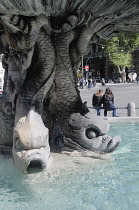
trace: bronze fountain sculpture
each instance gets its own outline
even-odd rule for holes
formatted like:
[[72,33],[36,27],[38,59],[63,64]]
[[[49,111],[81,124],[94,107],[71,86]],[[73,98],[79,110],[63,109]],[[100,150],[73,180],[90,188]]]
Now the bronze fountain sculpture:
[[79,151],[90,151],[100,153],[108,153],[113,151],[118,145],[120,141],[119,137],[112,138],[106,134],[109,129],[109,125],[107,121],[102,118],[98,118],[89,112],[85,113],[83,109],[83,105],[77,85],[76,71],[80,65],[80,56],[85,54],[90,41],[99,37],[108,38],[112,37],[121,30],[138,32],[139,28],[138,18],[139,16],[139,5],[137,0],[75,0],[0,0],[0,53],[3,54],[2,61],[5,71],[4,80],[3,95],[0,108],[0,145],[11,146],[14,159],[15,165],[23,170],[27,170],[30,164],[35,164],[39,162],[42,168],[46,168],[50,157],[50,151],[55,143],[55,139],[64,135],[64,142],[61,150],[70,151],[78,150]]

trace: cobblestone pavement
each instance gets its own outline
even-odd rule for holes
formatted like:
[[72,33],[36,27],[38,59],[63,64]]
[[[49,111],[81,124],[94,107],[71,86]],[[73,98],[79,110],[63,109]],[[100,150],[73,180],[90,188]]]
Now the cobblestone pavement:
[[[117,83],[113,84],[111,83],[107,83],[106,86],[103,86],[99,83],[97,83],[97,85],[89,90],[85,87],[82,89],[79,88],[81,97],[83,102],[86,101],[87,101],[87,105],[88,107],[92,107],[92,97],[95,92],[100,88],[104,90],[104,93],[107,87],[111,88],[112,91],[114,95],[114,103],[116,107],[127,107],[127,106],[129,102],[133,102],[135,103],[135,107],[138,108],[137,110],[136,108],[136,117],[139,117],[139,88],[139,84],[135,83]],[[127,109],[117,109],[117,115],[120,117],[126,117],[127,115]],[[108,117],[111,117],[112,115],[112,111],[108,111]],[[95,114],[96,114],[96,110],[92,109],[90,109],[91,112]],[[102,117],[104,111],[102,109],[101,113]]]

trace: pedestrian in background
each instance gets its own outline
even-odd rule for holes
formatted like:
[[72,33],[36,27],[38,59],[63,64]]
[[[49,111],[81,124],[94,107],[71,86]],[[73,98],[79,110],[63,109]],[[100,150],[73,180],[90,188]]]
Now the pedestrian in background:
[[104,112],[104,116],[107,116],[107,111],[111,111],[112,110],[113,111],[112,116],[115,117],[116,117],[116,109],[114,103],[114,96],[110,88],[106,88],[105,94],[103,95],[101,100],[100,104],[103,104]]
[[92,86],[91,79],[88,79],[88,89],[90,90]]
[[0,97],[2,97],[2,91],[0,91]]
[[83,78],[80,78],[79,83],[80,81],[80,88],[83,89]]
[[94,77],[92,80],[93,87],[97,86],[96,85],[96,79]]
[[87,81],[84,77],[84,86],[88,85],[87,84]]
[[103,90],[101,89],[100,89],[94,94],[93,93],[92,102],[93,109],[94,107],[97,111],[97,116],[100,116],[100,109],[101,111],[100,107],[101,109],[101,104],[100,103],[102,98],[102,94]]
[[101,81],[102,86],[105,86],[106,85],[105,80],[103,77]]

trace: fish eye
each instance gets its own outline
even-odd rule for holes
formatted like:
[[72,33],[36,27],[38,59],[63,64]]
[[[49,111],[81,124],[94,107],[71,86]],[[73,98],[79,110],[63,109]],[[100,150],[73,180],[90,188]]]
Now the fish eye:
[[90,139],[95,138],[99,136],[99,131],[96,129],[92,128],[88,128],[87,130],[86,128],[86,137]]

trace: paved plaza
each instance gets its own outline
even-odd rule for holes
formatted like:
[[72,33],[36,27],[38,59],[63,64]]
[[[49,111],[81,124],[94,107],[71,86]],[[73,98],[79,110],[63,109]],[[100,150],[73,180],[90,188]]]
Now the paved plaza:
[[[111,84],[113,83],[107,83],[106,86],[103,86],[99,83],[97,83],[97,85],[89,90],[88,90],[86,86],[82,89],[79,88],[80,92],[83,102],[86,101],[87,101],[87,105],[88,107],[92,107],[92,97],[95,92],[100,88],[104,90],[104,93],[107,87],[111,88],[112,91],[114,95],[114,102],[115,106],[120,108],[123,107],[127,107],[127,106],[129,102],[133,102],[135,103],[135,107],[138,108],[137,110],[136,108],[136,117],[139,117],[139,88],[139,84],[135,83],[117,83]],[[117,109],[117,115],[120,117],[126,117],[127,115],[127,109]],[[108,117],[111,117],[112,115],[112,111],[108,111]],[[95,114],[96,114],[96,110],[92,109],[90,109],[91,112]],[[104,116],[103,113],[105,111],[101,110],[101,116]]]

